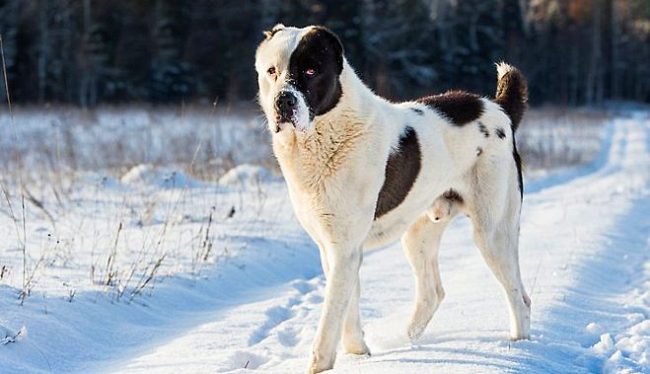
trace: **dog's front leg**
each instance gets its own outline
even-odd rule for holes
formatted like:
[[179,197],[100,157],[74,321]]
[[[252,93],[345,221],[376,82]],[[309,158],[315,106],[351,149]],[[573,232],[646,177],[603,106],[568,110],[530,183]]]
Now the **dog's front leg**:
[[326,287],[325,301],[312,351],[308,374],[318,373],[332,368],[335,362],[336,348],[341,336],[343,321],[347,308],[358,278],[358,271],[361,260],[361,250],[360,246],[347,247],[339,245],[326,245],[327,257],[329,261],[329,272]]
[[358,272],[356,272],[354,277],[356,284],[351,295],[344,323],[342,341],[345,352],[358,355],[370,355],[370,351],[364,340],[364,334],[361,325],[359,311],[359,306],[360,288]]

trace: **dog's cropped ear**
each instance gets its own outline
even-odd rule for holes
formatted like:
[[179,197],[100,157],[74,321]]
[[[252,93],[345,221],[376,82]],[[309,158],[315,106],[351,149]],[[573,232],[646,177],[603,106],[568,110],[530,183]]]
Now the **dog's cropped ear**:
[[313,29],[321,35],[328,39],[338,53],[343,57],[344,51],[343,44],[338,36],[332,31],[326,27],[322,26],[314,26]]
[[275,33],[285,28],[285,25],[281,23],[277,23],[271,30],[268,30],[263,32],[265,39],[269,40],[268,39],[272,38]]
[[313,26],[313,27],[309,34],[313,37],[319,38],[332,48],[337,59],[338,71],[339,75],[341,73],[343,66],[343,61],[344,49],[341,41],[335,33],[329,29],[323,26]]

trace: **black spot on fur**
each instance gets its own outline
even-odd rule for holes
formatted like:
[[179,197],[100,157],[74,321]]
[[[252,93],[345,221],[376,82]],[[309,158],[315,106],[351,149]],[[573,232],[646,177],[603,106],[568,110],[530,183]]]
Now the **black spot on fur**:
[[424,113],[422,109],[416,108],[410,108],[411,110],[417,114],[422,116],[423,114],[424,116]]
[[512,136],[513,142],[513,158],[515,162],[516,167],[518,176],[518,185],[520,192],[520,197],[523,201],[523,194],[524,188],[523,184],[522,169],[521,162],[522,164],[521,158],[518,152],[514,135],[514,127]]
[[490,136],[489,132],[487,128],[482,122],[478,122],[478,125],[479,131],[485,136],[483,137],[488,138]]
[[459,203],[463,203],[464,201],[461,195],[456,191],[452,189],[450,189],[444,193],[443,196],[446,199],[450,201]]
[[506,136],[505,132],[503,128],[497,128],[496,131],[497,136],[501,139],[504,139]]
[[450,91],[445,93],[418,99],[418,102],[425,104],[434,109],[447,118],[455,125],[461,126],[471,122],[479,118],[484,110],[484,106],[479,96],[477,95],[462,91]]
[[[318,25],[305,34],[292,54],[289,63],[289,78],[293,81],[293,85],[303,94],[310,113],[310,118],[326,113],[337,105],[342,94],[342,90],[339,78],[343,68],[343,47],[337,36],[329,30]],[[312,76],[308,76],[304,73],[310,69],[314,69],[316,73]]]
[[385,180],[378,196],[375,214],[375,219],[380,217],[399,206],[405,199],[417,178],[421,168],[421,151],[416,132],[412,127],[406,126],[399,140],[399,148],[390,154],[386,165],[385,174]]
[[476,153],[477,157],[481,155],[483,151],[481,147],[477,147],[476,149]]

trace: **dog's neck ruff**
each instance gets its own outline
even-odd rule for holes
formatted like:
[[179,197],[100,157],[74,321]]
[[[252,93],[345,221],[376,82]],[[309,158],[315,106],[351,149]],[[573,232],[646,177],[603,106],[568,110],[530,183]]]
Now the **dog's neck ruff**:
[[[284,173],[290,179],[292,184],[303,186],[305,191],[320,191],[324,187],[323,182],[337,171],[356,148],[360,138],[367,134],[371,123],[363,118],[368,118],[368,113],[362,113],[363,104],[369,100],[375,100],[374,95],[361,81],[356,75],[348,63],[344,60],[344,67],[340,77],[343,93],[337,105],[325,114],[315,117],[313,129],[305,132],[289,129],[273,136],[274,150]],[[366,105],[366,110],[372,106]]]

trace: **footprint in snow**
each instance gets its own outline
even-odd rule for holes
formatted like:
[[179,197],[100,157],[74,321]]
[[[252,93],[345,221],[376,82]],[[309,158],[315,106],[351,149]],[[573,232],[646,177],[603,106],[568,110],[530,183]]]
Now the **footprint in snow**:
[[265,313],[267,317],[266,321],[252,333],[247,345],[252,346],[267,338],[272,330],[280,324],[293,316],[293,313],[290,308],[292,306],[296,304],[293,298],[289,302],[288,306],[276,306],[269,309]]
[[[290,284],[297,292],[293,297],[289,298],[285,305],[271,307],[265,312],[266,318],[265,322],[255,330],[251,335],[248,342],[249,346],[255,345],[269,337],[276,328],[284,322],[292,318],[296,317],[296,310],[299,316],[304,315],[304,308],[299,307],[322,302],[322,298],[319,294],[321,280],[317,279],[313,279],[308,281],[302,280],[295,280]],[[277,333],[278,339],[283,346],[295,346],[299,340],[292,329],[287,328]]]

